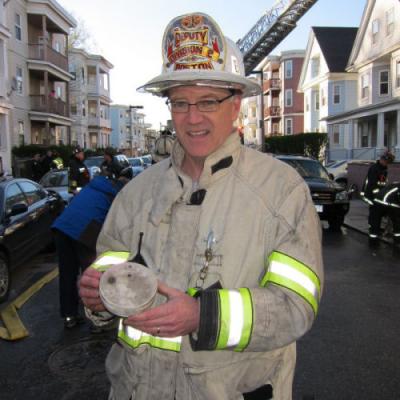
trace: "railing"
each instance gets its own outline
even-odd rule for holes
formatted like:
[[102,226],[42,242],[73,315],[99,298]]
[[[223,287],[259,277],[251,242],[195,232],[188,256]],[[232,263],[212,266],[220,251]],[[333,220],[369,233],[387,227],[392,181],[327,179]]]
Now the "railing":
[[280,90],[281,88],[281,80],[279,79],[273,78],[275,79],[271,79],[264,81],[263,88],[264,91],[270,90]]
[[68,116],[67,110],[66,103],[60,99],[49,97],[46,100],[46,96],[42,95],[30,95],[31,106],[31,110],[34,111],[49,113],[64,116]]
[[68,61],[67,57],[53,49],[52,47],[41,44],[29,44],[29,58],[31,59],[45,61],[57,66],[65,71],[68,71]]
[[104,128],[111,128],[111,120],[99,117],[93,116],[89,116],[88,121],[88,125],[93,126]]
[[265,107],[264,112],[264,116],[267,117],[269,116],[274,117],[280,117],[281,112],[281,108],[278,106],[272,106],[270,107]]

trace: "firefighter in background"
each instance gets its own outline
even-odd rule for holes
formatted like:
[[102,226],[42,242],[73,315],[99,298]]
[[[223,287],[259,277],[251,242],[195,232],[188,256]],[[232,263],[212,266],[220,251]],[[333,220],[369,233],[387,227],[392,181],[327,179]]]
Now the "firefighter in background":
[[79,146],[74,149],[73,154],[70,160],[69,165],[69,192],[75,195],[88,183],[90,179],[90,175],[88,170],[84,163],[84,152]]
[[369,239],[371,245],[375,245],[379,237],[382,217],[387,213],[387,208],[383,205],[375,202],[375,199],[381,190],[384,189],[387,184],[387,167],[389,163],[393,161],[393,155],[386,151],[369,169],[366,178],[364,182],[363,189],[360,194],[362,199],[369,204],[369,214],[368,218],[369,228]]
[[63,159],[62,159],[57,151],[53,151],[53,159],[50,166],[52,170],[53,169],[57,169],[59,170],[64,168],[64,164]]

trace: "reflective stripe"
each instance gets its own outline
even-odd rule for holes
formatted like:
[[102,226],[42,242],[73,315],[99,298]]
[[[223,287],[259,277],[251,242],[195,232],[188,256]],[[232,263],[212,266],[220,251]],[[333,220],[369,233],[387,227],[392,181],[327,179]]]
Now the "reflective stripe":
[[253,309],[250,291],[246,288],[241,288],[237,290],[230,290],[222,289],[218,290],[220,308],[220,327],[216,347],[216,349],[222,349],[234,347],[234,351],[243,351],[249,343],[252,331],[253,321]]
[[153,336],[129,326],[124,325],[121,318],[119,324],[119,328],[118,337],[131,347],[136,348],[142,345],[148,345],[154,348],[158,348],[164,350],[180,352],[181,346],[182,336],[169,338]]
[[394,233],[393,236],[396,237],[400,237],[400,233]]
[[372,191],[373,193],[377,193],[381,190],[377,188]]
[[200,289],[194,288],[190,288],[187,290],[187,294],[192,297],[194,297],[199,290]]
[[317,314],[319,301],[321,293],[320,282],[318,277],[313,270],[304,264],[282,253],[277,252],[273,252],[268,259],[269,268],[259,285],[263,287],[270,283],[279,285],[291,290],[300,296],[310,304],[315,314]]
[[369,237],[372,238],[378,238],[378,235],[374,234],[369,234]]
[[100,255],[91,266],[91,267],[103,272],[104,271],[108,269],[111,265],[119,264],[125,262],[129,259],[130,253],[128,252],[119,252],[107,251]]

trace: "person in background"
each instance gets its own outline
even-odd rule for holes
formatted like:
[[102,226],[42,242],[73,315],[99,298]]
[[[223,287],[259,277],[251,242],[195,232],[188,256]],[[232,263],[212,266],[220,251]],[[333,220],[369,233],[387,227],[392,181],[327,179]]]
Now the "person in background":
[[106,360],[106,371],[111,384],[109,400],[133,399],[138,400],[222,400],[267,398],[272,384],[274,400],[291,400],[296,357],[296,341],[310,329],[318,312],[323,283],[323,271],[320,222],[304,179],[291,167],[270,156],[242,146],[234,124],[238,117],[242,98],[256,96],[261,93],[261,86],[245,77],[242,56],[236,44],[224,36],[214,20],[204,13],[192,13],[172,19],[165,30],[162,47],[163,72],[140,89],[166,98],[176,133],[171,155],[145,171],[130,182],[114,201],[98,239],[98,259],[84,273],[80,281],[80,296],[95,323],[111,318],[99,296],[99,282],[102,272],[97,269],[105,252],[125,253],[126,259],[131,259],[139,250],[145,265],[158,276],[158,293],[152,308],[127,318],[119,323],[118,343],[113,345]]
[[117,194],[132,177],[132,172],[130,168],[124,171],[115,179],[100,175],[95,177],[79,192],[52,225],[54,231],[59,265],[60,314],[64,321],[65,328],[72,328],[84,320],[79,314],[79,300],[77,282],[79,275],[94,261],[96,254],[96,243],[98,235],[111,204]]
[[85,157],[82,149],[78,145],[73,151],[73,153],[69,163],[69,192],[75,195],[90,181],[90,175],[88,170],[86,166],[83,161]]
[[50,149],[49,148],[46,152],[46,154],[43,158],[41,162],[42,164],[42,168],[43,174],[48,173],[46,172],[50,171],[53,161],[54,156],[53,155],[53,151]]
[[35,153],[33,157],[31,166],[32,176],[32,180],[39,182],[41,178],[43,175],[43,166],[41,160],[41,156],[39,153]]
[[53,155],[53,159],[51,165],[51,169],[62,169],[64,168],[64,164],[63,160],[60,156],[58,152],[55,150],[54,149]]
[[114,149],[110,147],[109,147],[105,149],[104,156],[104,160],[101,165],[100,168],[103,174],[107,175],[111,177],[114,176],[118,176],[120,172],[123,168],[118,161],[115,156],[115,154],[116,154]]

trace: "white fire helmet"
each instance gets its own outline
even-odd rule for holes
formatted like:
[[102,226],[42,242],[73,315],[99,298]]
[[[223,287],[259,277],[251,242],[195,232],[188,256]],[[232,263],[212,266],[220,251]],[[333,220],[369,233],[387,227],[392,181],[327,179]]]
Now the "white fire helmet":
[[166,96],[169,89],[180,86],[189,86],[194,85],[221,88],[240,91],[243,97],[255,96],[261,93],[261,86],[254,81],[245,77],[244,65],[242,55],[239,49],[233,41],[223,35],[219,27],[211,17],[205,14],[196,12],[174,18],[167,26],[163,36],[162,49],[163,62],[162,73],[139,88],[139,92],[148,92],[158,96]]

